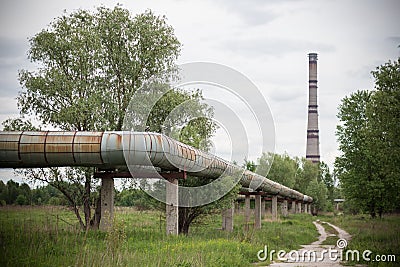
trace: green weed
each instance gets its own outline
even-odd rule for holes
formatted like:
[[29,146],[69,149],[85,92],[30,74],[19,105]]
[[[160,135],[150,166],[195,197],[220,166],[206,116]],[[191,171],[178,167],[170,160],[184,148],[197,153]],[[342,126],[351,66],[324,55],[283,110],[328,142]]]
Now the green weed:
[[72,212],[63,207],[32,207],[28,208],[12,207],[1,207],[0,212],[0,266],[182,266],[250,266],[257,261],[257,252],[267,246],[272,249],[282,249],[286,250],[299,249],[301,244],[307,244],[317,240],[317,232],[312,222],[313,218],[309,215],[301,214],[292,215],[288,218],[275,222],[263,221],[261,230],[254,230],[252,224],[245,232],[243,213],[235,214],[234,231],[230,233],[221,230],[221,216],[216,214],[208,216],[199,223],[192,226],[188,236],[166,236],[165,231],[165,219],[162,213],[154,211],[139,211],[132,209],[116,209],[116,215],[113,227],[110,232],[92,231],[85,232],[81,231]]

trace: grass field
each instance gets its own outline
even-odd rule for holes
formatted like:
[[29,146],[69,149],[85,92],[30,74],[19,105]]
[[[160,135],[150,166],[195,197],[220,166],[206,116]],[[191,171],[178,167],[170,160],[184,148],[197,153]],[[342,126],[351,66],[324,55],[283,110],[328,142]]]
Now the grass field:
[[152,211],[139,212],[133,209],[117,209],[114,227],[110,233],[95,231],[83,232],[77,229],[76,220],[73,213],[62,207],[2,207],[0,211],[0,266],[250,266],[257,261],[257,252],[267,245],[269,249],[283,249],[287,251],[294,249],[298,249],[300,244],[311,243],[317,239],[317,232],[312,222],[315,218],[309,215],[302,214],[292,215],[278,222],[272,222],[264,221],[261,230],[244,230],[244,217],[240,214],[235,215],[235,225],[234,232],[228,233],[220,230],[221,224],[221,216],[217,215],[209,216],[201,222],[193,225],[188,236],[165,236],[165,220],[160,212]]
[[[108,233],[97,231],[82,232],[77,227],[76,219],[72,212],[62,207],[0,207],[0,266],[253,266],[257,261],[257,252],[267,245],[269,249],[289,251],[300,248],[299,244],[309,244],[317,239],[317,232],[312,222],[318,218],[303,214],[295,214],[277,222],[263,221],[262,230],[244,230],[244,219],[242,214],[235,214],[235,228],[232,234],[220,230],[221,216],[213,215],[192,226],[188,236],[165,236],[165,220],[162,213],[154,211],[138,211],[127,208],[117,208],[113,230]],[[319,219],[330,222],[344,229],[354,236],[347,249],[369,250],[373,252],[371,258],[377,255],[395,255],[397,260],[393,263],[354,261],[348,264],[365,263],[372,266],[399,266],[400,256],[400,216],[389,216],[382,219],[372,219],[360,216],[318,216]],[[328,232],[333,230],[324,225]],[[265,266],[268,262],[256,264]]]
[[[322,219],[342,228],[352,235],[352,240],[348,242],[347,249],[360,251],[360,261],[356,261],[356,260],[348,262],[349,265],[362,264],[366,264],[369,266],[400,266],[400,215],[388,215],[381,218],[371,219],[368,215],[346,216],[323,216]],[[370,261],[363,260],[362,253],[366,250],[370,250],[372,253],[368,257]],[[390,255],[395,255],[395,260],[396,261],[388,261]],[[382,261],[384,255],[387,261]],[[380,255],[376,258],[374,257]]]

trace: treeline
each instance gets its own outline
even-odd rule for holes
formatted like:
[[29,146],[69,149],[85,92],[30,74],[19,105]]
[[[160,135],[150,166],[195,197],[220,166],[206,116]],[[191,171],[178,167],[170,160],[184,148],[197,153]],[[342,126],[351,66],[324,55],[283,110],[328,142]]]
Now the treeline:
[[[60,191],[50,184],[32,189],[26,182],[21,184],[12,180],[6,182],[0,181],[0,206],[11,205],[61,205],[66,206],[70,205],[66,197]],[[154,206],[149,202],[145,192],[140,189],[124,189],[120,191],[115,189],[115,206],[133,206],[141,210],[150,209]],[[96,188],[92,195],[97,196],[100,188]]]
[[9,205],[67,205],[68,203],[65,197],[61,192],[50,185],[42,186],[37,188],[31,189],[28,184],[24,183],[20,184],[12,180],[8,180],[6,184],[2,181],[0,181],[0,206]]
[[313,202],[317,212],[320,211],[333,211],[333,199],[341,197],[340,190],[336,186],[336,181],[327,164],[323,162],[316,164],[304,158],[296,157],[291,157],[286,154],[263,153],[263,154],[257,161],[257,163],[245,161],[244,167],[261,175],[265,176],[269,179],[277,182],[295,190],[313,197]]

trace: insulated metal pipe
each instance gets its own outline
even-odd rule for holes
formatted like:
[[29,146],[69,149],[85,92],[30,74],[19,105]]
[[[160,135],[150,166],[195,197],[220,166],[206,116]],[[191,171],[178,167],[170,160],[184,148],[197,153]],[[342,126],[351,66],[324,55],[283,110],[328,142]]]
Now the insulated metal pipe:
[[248,170],[243,171],[243,169],[219,157],[192,147],[175,140],[163,134],[147,132],[129,132],[125,131],[113,132],[83,132],[73,131],[69,132],[53,131],[44,131],[36,132],[20,131],[18,132],[0,132],[0,168],[28,168],[51,167],[84,166],[97,167],[101,169],[127,169],[127,164],[138,166],[153,166],[164,171],[176,171],[183,170],[191,175],[216,179],[223,174],[233,175],[238,172],[243,172],[240,182],[243,187],[250,187],[251,181],[255,179],[261,182],[257,189],[268,194],[278,195],[306,202],[312,202],[312,198]]

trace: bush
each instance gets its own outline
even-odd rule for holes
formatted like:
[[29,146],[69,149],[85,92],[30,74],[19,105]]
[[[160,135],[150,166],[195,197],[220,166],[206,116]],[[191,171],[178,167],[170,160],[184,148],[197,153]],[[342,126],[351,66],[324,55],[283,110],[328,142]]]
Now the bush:
[[28,200],[27,199],[24,195],[21,194],[17,196],[15,203],[19,205],[26,205],[28,204]]

